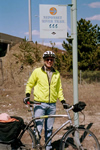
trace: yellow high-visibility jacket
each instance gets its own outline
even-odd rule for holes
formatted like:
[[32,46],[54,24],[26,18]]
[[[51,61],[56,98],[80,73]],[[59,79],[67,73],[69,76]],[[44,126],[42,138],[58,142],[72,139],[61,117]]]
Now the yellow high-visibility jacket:
[[57,99],[61,100],[59,101],[64,100],[64,96],[63,95],[61,81],[60,77],[60,73],[56,70],[53,69],[53,72],[50,84],[49,85],[48,77],[47,73],[44,71],[44,67],[40,68],[38,68],[33,71],[27,83],[26,88],[26,93],[32,94],[31,93],[31,91],[34,86],[34,100],[39,102],[48,103],[56,103]]

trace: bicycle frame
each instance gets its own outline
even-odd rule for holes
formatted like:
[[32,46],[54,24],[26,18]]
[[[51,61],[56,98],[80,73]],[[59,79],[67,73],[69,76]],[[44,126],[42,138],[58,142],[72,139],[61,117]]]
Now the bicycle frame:
[[[32,112],[32,120],[27,124],[26,128],[30,127],[30,129],[34,124],[34,130],[35,128],[37,130],[36,124],[35,126],[34,123],[35,125],[35,120],[43,119],[52,118],[64,118],[62,117],[67,118],[69,119],[64,123],[51,135],[47,141],[43,146],[43,147],[47,147],[46,146],[51,139],[64,127],[68,124],[70,124],[70,126],[74,126],[72,123],[71,116],[70,118],[69,110],[72,110],[73,108],[74,107],[70,107],[70,108],[66,110],[67,114],[68,115],[46,115],[35,118],[34,119],[33,114],[32,105],[30,108]],[[32,123],[33,123],[33,125],[31,125]],[[38,136],[39,138],[39,135]]]
[[[89,146],[88,144],[88,148],[89,150],[91,144],[91,150],[92,148],[98,150],[100,149],[100,148],[98,140],[94,134],[90,131],[89,130],[84,128],[83,125],[77,127],[72,123],[72,119],[69,112],[71,110],[75,107],[70,105],[68,109],[65,109],[67,114],[68,115],[47,115],[41,116],[34,118],[34,114],[33,107],[32,105],[29,105],[32,113],[32,118],[30,122],[26,124],[25,123],[25,127],[21,133],[19,137],[19,139],[20,141],[25,131],[28,130],[31,138],[32,140],[31,148],[40,149],[45,148],[51,140],[61,129],[65,127],[65,130],[68,130],[61,136],[63,137],[59,140],[57,140],[61,142],[59,143],[58,143],[60,148],[64,149],[67,147],[65,146],[70,146],[75,149],[84,150],[84,148],[86,149],[88,140],[89,141],[93,141],[93,145],[91,142]],[[36,120],[42,119],[53,118],[63,118],[63,117],[67,119],[63,124],[54,131],[45,144],[41,145],[40,142],[40,138],[38,130],[36,124]],[[85,141],[85,142],[82,141],[86,140]],[[27,142],[26,146],[28,144]],[[54,144],[56,143],[51,143]],[[31,104],[33,104],[32,102]],[[90,138],[91,136],[91,140]],[[23,140],[22,141],[23,143]]]
[[[59,132],[62,128],[68,124],[72,124],[72,122],[73,121],[69,120],[67,121],[60,126],[54,133],[50,136],[45,145],[46,146],[51,139]],[[64,117],[68,117],[68,115],[64,116],[66,115],[57,115],[53,117],[55,118]],[[49,118],[49,117],[48,116],[48,118]]]

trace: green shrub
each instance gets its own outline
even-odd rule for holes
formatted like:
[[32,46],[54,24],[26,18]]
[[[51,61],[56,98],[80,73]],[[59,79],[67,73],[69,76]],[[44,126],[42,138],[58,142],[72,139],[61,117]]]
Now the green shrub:
[[87,83],[96,82],[100,82],[100,71],[85,71],[81,73],[81,77],[83,81],[84,79]]
[[34,46],[25,40],[22,41],[24,42],[21,42],[20,46],[19,44],[20,52],[19,54],[14,54],[14,56],[18,59],[20,59],[18,60],[24,64],[29,65],[31,65],[35,63],[35,62],[40,61],[41,57],[40,56],[40,52],[37,47],[37,43],[36,46]]

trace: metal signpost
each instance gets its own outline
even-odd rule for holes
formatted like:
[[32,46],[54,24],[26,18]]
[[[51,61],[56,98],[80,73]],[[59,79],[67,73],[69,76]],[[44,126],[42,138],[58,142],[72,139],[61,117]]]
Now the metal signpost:
[[[77,11],[76,0],[72,0],[71,15],[71,27],[72,31],[71,36],[73,39],[72,43],[73,47],[73,92],[74,104],[78,103],[78,59],[77,44]],[[75,113],[74,116],[74,121],[75,125],[77,125],[78,127],[79,123],[79,118],[78,113]]]
[[29,0],[29,41],[32,41],[32,30],[31,23],[32,25],[31,20],[31,0]]

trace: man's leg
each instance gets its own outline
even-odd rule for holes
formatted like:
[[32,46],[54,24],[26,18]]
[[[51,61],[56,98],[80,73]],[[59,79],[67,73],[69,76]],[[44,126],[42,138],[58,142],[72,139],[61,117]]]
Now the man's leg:
[[[42,104],[38,105],[39,104],[35,104],[34,107],[34,116],[35,118],[38,117],[45,115],[45,110],[42,106]],[[41,137],[41,131],[42,133],[44,119],[38,119],[40,120],[36,120],[37,129],[38,129],[40,137]]]
[[[49,118],[45,120],[45,142],[47,142],[47,141],[51,135],[53,130],[53,126],[55,118]],[[46,115],[54,115],[56,112],[56,104],[48,104],[48,109],[46,111]],[[51,144],[51,140],[50,140],[46,147],[46,150],[50,150],[52,148]]]

